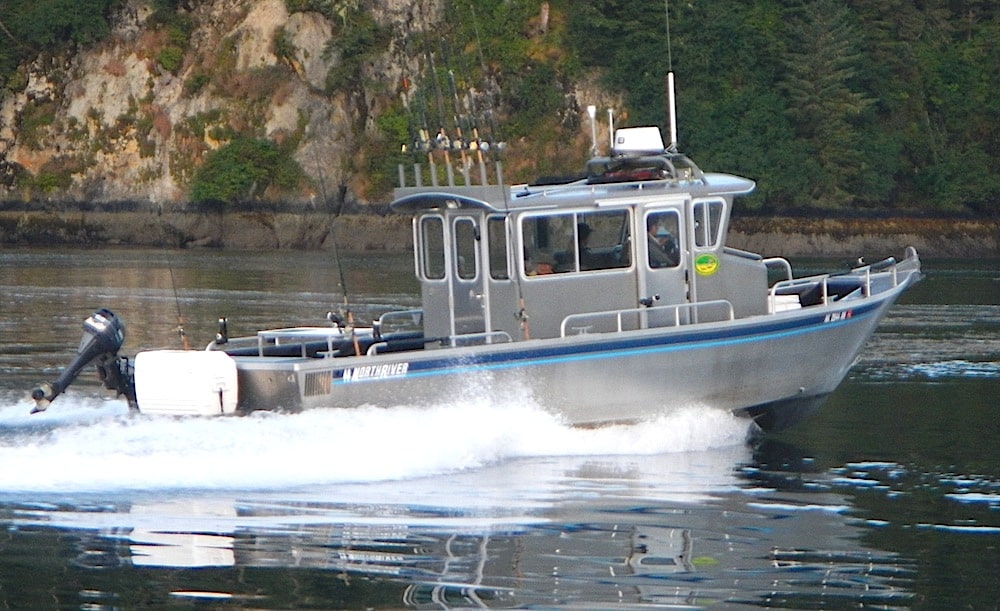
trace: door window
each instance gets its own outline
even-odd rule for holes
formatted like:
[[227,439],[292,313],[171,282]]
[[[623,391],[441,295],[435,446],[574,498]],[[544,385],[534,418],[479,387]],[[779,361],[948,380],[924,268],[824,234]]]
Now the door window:
[[472,219],[462,218],[456,220],[454,225],[455,243],[455,264],[457,277],[463,280],[474,280],[478,274],[478,251],[477,247],[478,237],[475,223]]
[[665,268],[678,266],[680,262],[679,234],[679,215],[675,210],[667,211],[649,212],[646,217],[646,235],[648,262],[649,268]]
[[424,277],[433,280],[440,280],[445,278],[444,226],[443,218],[435,216],[422,217],[420,224],[420,229],[422,249],[421,254],[421,270]]
[[508,260],[508,251],[505,218],[501,216],[491,216],[487,222],[487,234],[489,257],[490,277],[496,280],[504,280],[509,279]]

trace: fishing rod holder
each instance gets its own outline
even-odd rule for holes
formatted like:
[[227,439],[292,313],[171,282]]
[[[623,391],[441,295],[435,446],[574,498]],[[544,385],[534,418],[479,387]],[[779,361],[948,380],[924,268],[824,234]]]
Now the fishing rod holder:
[[[407,171],[404,163],[397,166],[399,188],[415,187],[420,188],[425,187],[424,178],[424,166],[418,162],[412,165],[413,185],[407,185]],[[481,160],[476,163],[479,169],[479,186],[490,186],[486,161]],[[439,187],[439,182],[436,164],[432,160],[428,163],[431,187]],[[503,177],[502,164],[498,159],[495,163],[494,171],[496,184],[504,185]],[[456,187],[454,171],[451,164],[447,164],[446,178],[448,187]],[[463,163],[462,172],[464,186],[474,186],[470,177],[469,165]]]

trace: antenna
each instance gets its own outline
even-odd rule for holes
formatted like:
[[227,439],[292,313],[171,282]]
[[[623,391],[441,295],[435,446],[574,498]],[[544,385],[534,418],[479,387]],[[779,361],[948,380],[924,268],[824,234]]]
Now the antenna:
[[674,76],[673,72],[668,72],[667,79],[668,112],[669,114],[669,136],[670,136],[668,148],[671,152],[676,152],[678,143],[675,93],[674,86]]
[[609,156],[613,154],[614,146],[614,110],[610,106],[607,110],[608,117],[609,131]]
[[596,157],[597,153],[596,119],[596,105],[589,105],[587,108],[587,112],[589,117],[591,129],[592,142],[591,153],[592,157]]
[[672,47],[670,35],[670,21],[669,0],[665,0],[666,36],[667,40],[668,62],[667,85],[667,96],[669,131],[669,141],[668,150],[676,153],[678,144],[677,129],[676,104],[674,84],[674,76],[672,66]]

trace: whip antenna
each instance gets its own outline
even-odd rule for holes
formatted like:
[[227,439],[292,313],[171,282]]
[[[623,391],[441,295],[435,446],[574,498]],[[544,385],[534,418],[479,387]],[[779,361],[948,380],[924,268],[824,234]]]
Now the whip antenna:
[[668,150],[676,153],[678,144],[677,129],[676,104],[674,84],[674,75],[672,67],[672,54],[670,32],[670,21],[669,0],[665,0],[666,35],[667,41],[668,71],[667,75],[668,119],[670,133]]

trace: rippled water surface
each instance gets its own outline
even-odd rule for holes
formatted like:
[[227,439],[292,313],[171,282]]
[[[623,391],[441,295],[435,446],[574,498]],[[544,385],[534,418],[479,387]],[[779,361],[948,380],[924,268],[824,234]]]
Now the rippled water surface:
[[[430,411],[378,400],[379,408],[204,420],[134,417],[92,379],[80,382],[43,414],[29,416],[28,389],[55,376],[76,349],[83,317],[107,305],[128,323],[127,352],[151,346],[179,346],[178,320],[195,346],[211,340],[218,316],[228,316],[233,335],[279,324],[317,324],[344,300],[336,267],[328,253],[242,253],[131,251],[0,251],[0,593],[0,606],[90,609],[149,607],[427,609],[495,607],[590,608],[994,608],[1000,596],[1000,321],[1000,266],[931,262],[926,279],[896,305],[841,388],[812,419],[783,434],[748,441],[744,421],[683,411],[641,425],[585,430],[567,427],[511,388],[443,401]],[[344,259],[349,302],[360,319],[418,302],[408,256],[354,257]],[[809,261],[808,266],[831,270],[839,263]]]

